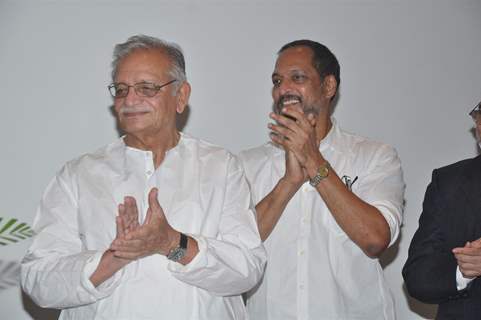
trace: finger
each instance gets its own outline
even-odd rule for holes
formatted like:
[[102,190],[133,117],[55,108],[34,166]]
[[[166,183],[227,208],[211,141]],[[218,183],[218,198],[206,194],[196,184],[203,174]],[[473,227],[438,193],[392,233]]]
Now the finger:
[[290,130],[290,129],[283,126],[270,123],[268,124],[268,128],[281,137],[285,139],[289,139],[289,140],[293,139],[294,135],[295,135],[294,131]]
[[481,269],[481,266],[476,264],[464,263],[460,264],[458,264],[460,271],[464,274],[462,275],[468,274],[472,275],[474,273],[479,273]]
[[480,248],[481,246],[481,238],[475,240],[471,242],[470,243],[471,247],[475,247]]
[[132,229],[136,228],[139,224],[138,220],[139,218],[138,209],[135,198],[131,197],[130,198],[130,211],[128,216],[129,220],[129,228]]
[[279,145],[285,149],[286,150],[290,150],[292,147],[292,145],[289,140],[285,138],[277,133],[273,132],[272,131],[269,135],[272,141],[273,142],[278,145]]
[[454,252],[452,253],[465,255],[472,256],[481,256],[481,250],[478,248],[463,247],[461,248],[455,248],[451,251]]
[[309,113],[307,117],[307,119],[311,126],[315,126],[316,124],[316,120],[317,120],[313,113]]
[[125,234],[125,227],[123,217],[125,213],[125,207],[123,204],[119,204],[118,209],[118,214],[119,214],[116,218],[116,225],[117,237],[123,237]]
[[287,128],[294,132],[300,132],[303,130],[300,125],[300,120],[289,118],[288,116],[284,115],[280,115],[275,113],[271,113],[271,118],[277,122],[277,123],[283,127]]
[[142,257],[143,257],[143,253],[138,253],[122,251],[121,251],[118,250],[113,253],[115,257],[125,259],[132,260],[136,260]]
[[146,216],[144,223],[144,225],[151,223],[154,214],[155,214],[161,210],[161,208],[157,198],[158,194],[158,189],[156,188],[152,188],[149,193],[148,195],[148,199],[149,207],[147,211]]
[[479,265],[481,269],[481,257],[479,256],[471,256],[467,255],[457,254],[455,257],[459,265],[460,264],[468,264]]
[[307,117],[302,110],[302,108],[298,106],[289,106],[282,109],[282,113],[286,115],[295,119],[296,119],[296,124],[297,124],[302,128],[305,130],[311,130],[309,129],[313,127],[311,125],[309,122]]
[[478,272],[474,270],[466,269],[462,269],[460,266],[460,272],[462,273],[463,277],[468,278],[474,278],[478,276],[479,276],[479,272]]

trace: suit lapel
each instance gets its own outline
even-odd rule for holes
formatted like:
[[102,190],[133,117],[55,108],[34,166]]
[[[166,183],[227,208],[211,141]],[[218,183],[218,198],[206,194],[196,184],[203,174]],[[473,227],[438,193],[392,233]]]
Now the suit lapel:
[[469,162],[462,174],[464,178],[460,181],[466,181],[460,185],[466,196],[467,202],[466,206],[467,205],[471,210],[472,214],[471,218],[475,225],[474,224],[475,229],[481,231],[481,155]]

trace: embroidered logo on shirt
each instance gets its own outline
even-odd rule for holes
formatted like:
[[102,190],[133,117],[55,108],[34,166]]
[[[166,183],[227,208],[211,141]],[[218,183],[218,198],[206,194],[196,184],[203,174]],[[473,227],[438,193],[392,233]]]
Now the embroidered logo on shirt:
[[343,175],[341,179],[348,189],[348,190],[352,191],[352,185],[358,180],[358,176],[355,176],[354,179],[346,175]]

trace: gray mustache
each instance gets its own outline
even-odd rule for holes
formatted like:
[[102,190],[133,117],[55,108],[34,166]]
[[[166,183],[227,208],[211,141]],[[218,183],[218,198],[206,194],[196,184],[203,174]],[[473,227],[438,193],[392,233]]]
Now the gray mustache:
[[152,108],[148,106],[133,106],[135,107],[129,106],[121,106],[119,110],[120,115],[121,114],[128,113],[144,112],[148,112],[152,110]]

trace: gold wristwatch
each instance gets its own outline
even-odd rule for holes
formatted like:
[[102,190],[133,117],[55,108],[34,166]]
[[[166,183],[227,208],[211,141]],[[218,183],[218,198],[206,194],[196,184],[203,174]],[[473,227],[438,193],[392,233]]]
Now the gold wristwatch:
[[331,169],[329,162],[326,161],[323,165],[320,166],[318,170],[316,175],[309,180],[310,185],[314,187],[318,187],[316,186],[324,179],[328,177],[330,169]]

